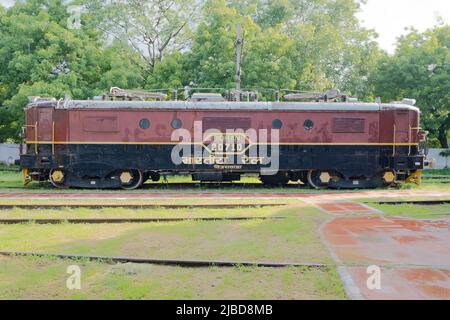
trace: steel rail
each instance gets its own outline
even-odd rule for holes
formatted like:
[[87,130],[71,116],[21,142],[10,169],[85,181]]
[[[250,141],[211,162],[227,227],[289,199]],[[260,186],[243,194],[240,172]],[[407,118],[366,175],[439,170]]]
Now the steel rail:
[[420,205],[433,205],[446,204],[450,204],[450,199],[445,199],[443,200],[412,200],[392,201],[384,201],[366,202],[363,203],[367,204],[376,204],[395,205],[409,204]]
[[425,175],[421,177],[423,178],[421,179],[428,180],[450,180],[450,176],[434,176],[430,175],[430,176]]
[[126,263],[148,264],[172,266],[191,267],[233,267],[240,266],[277,268],[292,267],[302,267],[314,269],[319,269],[328,268],[333,265],[326,264],[314,263],[277,262],[272,262],[268,261],[264,262],[258,261],[243,261],[221,260],[196,260],[174,259],[160,259],[140,257],[108,256],[87,255],[75,254],[48,253],[38,252],[9,251],[0,251],[0,255],[12,257],[17,256],[29,256],[47,258],[56,258],[74,260],[85,260],[101,262]]
[[72,218],[54,218],[56,219],[49,218],[44,219],[20,218],[0,219],[0,224],[24,224],[28,223],[43,224],[60,224],[64,223],[77,224],[107,224],[130,223],[151,223],[158,222],[156,223],[172,222],[195,221],[235,221],[258,220],[280,220],[289,218],[284,216],[268,217],[202,217],[194,218],[196,217],[188,218],[92,218],[88,219]]
[[[51,258],[57,258],[65,260],[85,260],[103,263],[127,263],[146,264],[185,267],[195,268],[210,267],[235,267],[239,266],[254,267],[279,268],[292,267],[301,267],[309,269],[325,269],[338,267],[355,268],[367,268],[367,264],[355,263],[327,263],[291,262],[257,261],[210,260],[171,259],[166,259],[142,257],[110,256],[93,255],[71,254],[21,251],[0,251],[0,256],[11,257],[28,257]],[[413,264],[391,263],[386,263],[379,266],[387,269],[404,268],[432,268],[450,270],[450,265]]]
[[211,204],[119,204],[121,203],[113,204],[106,204],[102,205],[94,204],[75,204],[53,203],[47,204],[0,204],[0,210],[4,210],[17,208],[22,209],[54,209],[75,208],[98,209],[113,208],[136,209],[154,209],[158,208],[175,209],[193,208],[204,209],[243,208],[266,207],[273,207],[286,206],[286,204]]

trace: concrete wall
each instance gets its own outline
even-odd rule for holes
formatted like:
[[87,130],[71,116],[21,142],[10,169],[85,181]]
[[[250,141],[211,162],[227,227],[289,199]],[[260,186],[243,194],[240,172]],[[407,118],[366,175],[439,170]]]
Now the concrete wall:
[[0,163],[3,164],[14,164],[14,161],[19,159],[20,149],[20,145],[18,144],[0,144]]
[[439,169],[450,168],[450,157],[446,158],[439,155],[441,152],[447,150],[445,149],[429,149],[428,159],[434,159],[434,165],[433,169]]

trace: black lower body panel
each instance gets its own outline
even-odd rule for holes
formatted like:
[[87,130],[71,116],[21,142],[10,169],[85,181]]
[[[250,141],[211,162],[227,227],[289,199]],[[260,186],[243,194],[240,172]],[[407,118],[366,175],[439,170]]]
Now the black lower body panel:
[[[59,168],[70,174],[73,184],[86,187],[117,186],[117,181],[106,183],[104,179],[109,179],[113,173],[121,170],[132,169],[148,172],[179,172],[188,173],[209,172],[234,173],[238,174],[249,173],[275,174],[279,172],[295,172],[315,170],[332,170],[338,173],[346,179],[357,177],[372,177],[376,174],[387,170],[408,172],[423,169],[424,157],[418,154],[418,147],[391,147],[387,146],[363,145],[280,145],[278,150],[273,149],[266,152],[255,145],[251,146],[240,153],[218,154],[212,154],[203,147],[201,154],[195,154],[193,147],[186,149],[184,153],[173,153],[174,145],[90,144],[68,144],[55,146],[54,155],[50,145],[40,145],[36,155],[34,146],[28,146],[28,153],[21,156],[21,167],[46,174],[52,169]],[[84,179],[90,179],[88,185],[75,183],[76,180],[82,181]],[[97,179],[99,183],[92,183],[93,179]]]

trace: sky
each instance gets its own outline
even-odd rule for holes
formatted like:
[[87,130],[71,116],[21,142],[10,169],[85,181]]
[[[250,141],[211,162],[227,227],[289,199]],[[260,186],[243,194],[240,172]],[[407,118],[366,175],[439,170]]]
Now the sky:
[[[406,33],[405,28],[411,26],[421,31],[423,31],[434,26],[437,21],[437,16],[440,16],[445,22],[450,24],[450,0],[368,0],[367,4],[363,6],[361,12],[357,15],[363,26],[375,30],[379,35],[378,41],[381,47],[390,53],[394,53],[396,39],[400,36]],[[14,3],[14,0],[0,0],[1,4],[8,6]]]
[[394,53],[396,39],[400,36],[406,33],[405,28],[411,26],[420,31],[423,31],[436,25],[438,15],[446,22],[450,24],[450,0],[368,0],[368,3],[362,7],[362,11],[357,15],[363,26],[375,30],[379,35],[378,41],[381,47],[391,53]]

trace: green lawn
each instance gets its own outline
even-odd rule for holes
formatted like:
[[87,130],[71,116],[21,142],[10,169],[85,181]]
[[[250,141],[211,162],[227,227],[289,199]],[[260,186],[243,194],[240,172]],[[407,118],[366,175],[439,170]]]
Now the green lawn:
[[[398,216],[419,219],[431,219],[450,218],[450,204],[438,205],[425,205],[403,204],[397,205],[383,204],[367,203],[371,206],[383,212],[387,216]],[[371,201],[375,201],[373,198]]]
[[[0,225],[0,250],[6,251],[15,250],[80,254],[137,256],[154,258],[216,260],[266,261],[334,264],[317,231],[319,226],[330,217],[314,207],[303,206],[283,208],[258,208],[218,210],[214,209],[194,210],[136,210],[142,216],[194,216],[281,215],[289,218],[281,220],[219,221],[212,222],[196,221],[138,224],[76,225],[71,224],[47,225],[26,224],[16,225]],[[90,299],[94,298],[161,299],[343,299],[346,295],[334,268],[322,269],[290,268],[189,268],[128,264],[105,264],[82,261],[77,262],[55,259],[16,257],[0,257],[0,299],[13,298]],[[82,263],[83,277],[83,288],[79,291],[70,291],[65,288],[66,266]],[[80,216],[87,217],[109,215],[114,216],[117,212],[88,211],[63,209],[52,211],[48,215],[74,216],[80,211]],[[34,211],[7,210],[0,213],[4,216],[34,216]]]
[[[229,268],[188,268],[132,264],[119,264],[113,265],[90,262],[18,257],[10,258],[0,257],[0,299],[218,299],[222,300],[239,299],[347,299],[336,269],[321,270],[298,268],[283,268],[279,269],[263,268],[243,268],[239,267]],[[73,263],[81,267],[81,290],[67,290],[66,285],[67,275],[66,268]]]
[[[36,251],[104,255],[122,255],[174,259],[179,258],[186,259],[245,260],[331,263],[331,259],[315,232],[319,224],[326,220],[326,215],[312,207],[277,210],[276,214],[290,217],[282,220],[216,221],[192,221],[137,224],[110,224],[106,225],[78,224],[40,225],[32,224],[10,225],[0,225],[0,250],[11,250]],[[179,210],[165,213],[165,217],[173,216],[182,217],[193,213],[189,211]],[[212,212],[214,216],[236,216],[241,214],[236,209],[217,213]],[[252,214],[257,216],[270,214],[269,208],[253,209]],[[194,213],[199,216],[209,216],[207,210],[203,213]],[[160,212],[148,213],[148,216],[160,216]]]
[[[0,299],[223,299],[345,299],[346,295],[329,253],[319,236],[318,228],[331,217],[315,207],[308,205],[296,199],[269,198],[265,199],[214,199],[214,204],[230,204],[253,205],[253,207],[217,209],[190,208],[176,209],[159,208],[147,209],[110,208],[96,209],[69,208],[49,209],[16,209],[0,210],[0,218],[45,218],[184,217],[283,216],[288,218],[281,220],[218,221],[194,221],[135,224],[77,224],[39,225],[32,223],[13,225],[0,225],[0,251],[32,251],[54,253],[148,257],[149,258],[289,262],[326,264],[331,266],[325,269],[287,268],[280,269],[247,267],[217,268],[192,268],[131,264],[111,264],[96,262],[64,260],[53,258],[19,257],[0,257]],[[416,218],[443,218],[437,214],[450,214],[450,205],[429,206],[403,205],[398,206],[370,204],[388,216],[402,216]],[[129,204],[211,204],[211,199],[114,199],[107,202]],[[0,170],[0,190],[5,191],[31,190],[48,191],[43,185],[34,184],[29,188],[4,188],[20,185],[20,174]],[[22,200],[0,199],[0,204],[10,204],[19,201],[35,204],[98,204],[98,199],[72,199]],[[82,268],[82,289],[73,291],[67,289],[65,283],[68,276],[66,267],[74,263]],[[421,188],[432,188],[441,189],[447,185],[426,182]],[[257,191],[272,193],[279,190],[297,192],[302,189],[268,189],[262,188]],[[135,192],[165,192],[170,189],[159,189],[143,190]],[[64,192],[86,193],[92,190],[64,190]],[[267,207],[258,206],[271,203],[285,206]],[[219,189],[224,192],[241,190],[234,188]],[[120,194],[121,190],[108,192]],[[193,187],[191,191],[204,189]],[[251,189],[242,192],[255,192]]]

